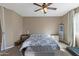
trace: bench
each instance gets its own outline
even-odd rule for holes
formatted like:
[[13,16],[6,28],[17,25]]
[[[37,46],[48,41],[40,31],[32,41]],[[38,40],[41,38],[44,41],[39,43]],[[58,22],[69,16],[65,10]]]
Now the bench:
[[75,56],[79,56],[79,48],[77,47],[67,47],[67,49],[71,54]]

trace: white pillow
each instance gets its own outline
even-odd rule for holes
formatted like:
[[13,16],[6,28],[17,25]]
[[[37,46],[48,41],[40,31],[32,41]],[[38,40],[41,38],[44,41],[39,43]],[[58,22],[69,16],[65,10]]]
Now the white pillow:
[[31,37],[50,37],[50,35],[41,33],[37,33],[35,34],[31,34]]

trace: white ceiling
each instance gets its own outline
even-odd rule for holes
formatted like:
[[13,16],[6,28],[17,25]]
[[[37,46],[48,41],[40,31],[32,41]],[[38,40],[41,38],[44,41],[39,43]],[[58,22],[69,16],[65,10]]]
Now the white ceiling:
[[62,16],[72,9],[77,8],[79,5],[78,3],[54,3],[49,7],[56,7],[58,9],[56,10],[48,10],[47,14],[45,14],[41,11],[35,12],[33,11],[39,8],[38,6],[34,5],[31,3],[3,3],[1,4],[0,2],[0,6],[3,6],[14,11],[24,17],[33,17],[33,16],[35,17],[38,16],[36,17],[41,16]]

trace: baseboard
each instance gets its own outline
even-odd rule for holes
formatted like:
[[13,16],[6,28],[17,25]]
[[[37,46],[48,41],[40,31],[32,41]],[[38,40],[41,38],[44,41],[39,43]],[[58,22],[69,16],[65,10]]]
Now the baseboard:
[[13,45],[11,46],[10,46],[6,48],[5,47],[5,51],[7,49],[13,48],[15,46]]
[[3,51],[14,47],[14,45],[10,46],[5,48],[6,49],[1,49],[1,51]]
[[63,43],[65,43],[63,44],[69,45],[67,42],[63,41],[58,41]]

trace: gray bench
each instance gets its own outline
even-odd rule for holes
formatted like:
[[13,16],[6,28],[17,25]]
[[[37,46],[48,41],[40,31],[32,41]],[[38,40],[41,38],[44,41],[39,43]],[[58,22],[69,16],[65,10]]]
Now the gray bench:
[[77,47],[67,47],[67,49],[71,54],[75,56],[79,56],[79,48]]

